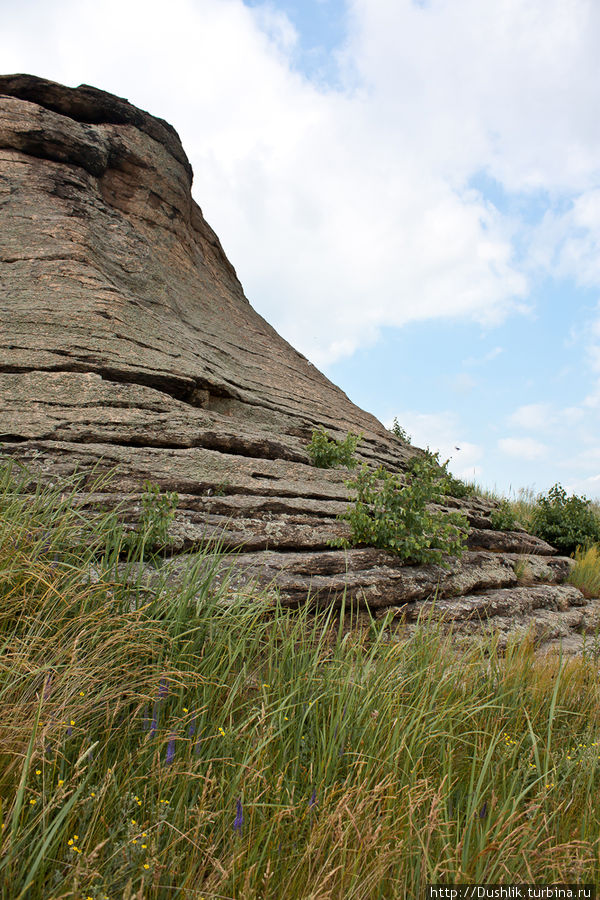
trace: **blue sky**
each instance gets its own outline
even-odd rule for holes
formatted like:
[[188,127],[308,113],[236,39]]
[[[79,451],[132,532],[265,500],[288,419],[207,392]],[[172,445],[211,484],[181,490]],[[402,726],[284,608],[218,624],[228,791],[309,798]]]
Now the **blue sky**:
[[418,445],[440,450],[454,472],[504,492],[526,486],[542,492],[558,480],[570,490],[600,498],[600,116],[600,5],[594,0],[281,0],[102,0],[25,0],[20,5],[1,0],[0,56],[3,72],[27,71],[73,85],[85,82],[113,92],[170,121],[179,132],[195,170],[194,195],[223,244],[255,308],[357,402],[389,425],[395,415]]

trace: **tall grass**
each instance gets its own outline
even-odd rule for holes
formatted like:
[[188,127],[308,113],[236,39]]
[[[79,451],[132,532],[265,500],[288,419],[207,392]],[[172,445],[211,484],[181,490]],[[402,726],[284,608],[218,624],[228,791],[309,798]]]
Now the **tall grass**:
[[535,659],[531,643],[512,644],[500,660],[493,641],[458,651],[438,629],[425,623],[408,641],[396,640],[384,622],[362,630],[345,628],[352,611],[314,613],[235,593],[217,576],[215,558],[196,554],[182,580],[171,584],[166,573],[148,592],[133,558],[123,564],[125,542],[116,512],[84,518],[78,509],[76,481],[68,491],[37,487],[26,473],[5,464],[0,483],[0,783],[1,809],[0,882],[9,898],[254,898],[356,900],[421,897],[429,882],[563,882],[599,880],[600,694],[594,660]]
[[569,582],[579,588],[587,598],[600,598],[600,546],[597,544],[587,548],[578,548],[574,553],[575,564],[569,578]]

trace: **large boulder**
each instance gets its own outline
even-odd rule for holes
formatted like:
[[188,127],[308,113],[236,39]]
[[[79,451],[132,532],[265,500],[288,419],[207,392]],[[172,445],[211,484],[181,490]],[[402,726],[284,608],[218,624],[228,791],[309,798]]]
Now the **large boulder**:
[[[491,501],[481,498],[447,501],[468,516],[472,526],[468,553],[449,567],[403,565],[392,555],[366,547],[347,552],[331,549],[331,540],[346,533],[347,525],[336,518],[348,505],[347,471],[314,468],[305,449],[315,426],[324,425],[336,438],[360,431],[359,459],[400,473],[420,450],[403,442],[356,405],[286,341],[251,307],[219,241],[191,196],[192,170],[174,128],[121,99],[86,85],[73,89],[28,75],[0,76],[0,313],[0,438],[4,450],[52,481],[77,471],[117,467],[117,474],[104,494],[87,497],[90,505],[122,505],[124,518],[134,523],[140,516],[140,498],[146,479],[180,495],[167,549],[173,557],[220,538],[225,549],[238,551],[232,558],[238,582],[249,578],[278,589],[285,602],[304,603],[308,593],[320,603],[340,602],[345,595],[378,610],[428,602],[427,598],[464,597],[456,618],[466,622],[465,604],[500,612],[505,622],[512,597],[521,616],[543,606],[544,590],[556,615],[586,603],[575,589],[556,591],[569,572],[569,561],[555,558],[552,547],[521,532],[499,533],[490,526]],[[525,602],[518,578],[526,560],[535,599]],[[502,604],[487,602],[501,591]]]

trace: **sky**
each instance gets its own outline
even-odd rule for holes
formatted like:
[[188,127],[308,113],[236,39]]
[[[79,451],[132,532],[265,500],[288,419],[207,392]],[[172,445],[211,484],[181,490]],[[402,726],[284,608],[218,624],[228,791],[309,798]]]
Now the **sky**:
[[0,0],[0,72],[30,72],[74,87],[82,82],[110,91],[170,122],[178,131],[194,170],[193,194],[222,243],[254,308],[356,402],[390,427],[395,416],[417,445],[439,451],[455,474],[509,495],[523,488],[542,493],[558,481],[570,492],[600,499],[600,4],[593,0],[161,0]]

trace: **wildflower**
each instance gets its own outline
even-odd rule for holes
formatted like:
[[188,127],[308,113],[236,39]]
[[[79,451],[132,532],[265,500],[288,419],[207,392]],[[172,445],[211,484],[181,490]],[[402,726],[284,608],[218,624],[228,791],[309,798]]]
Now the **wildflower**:
[[132,844],[137,844],[138,842],[138,840],[136,839],[132,839]]
[[190,738],[194,735],[196,724],[196,717],[194,714],[193,716],[190,723],[188,727],[188,735]]
[[166,759],[166,764],[169,765],[173,762],[175,755],[175,735],[171,734],[168,744],[167,748]]
[[166,698],[168,693],[168,680],[164,677],[160,680],[157,698],[154,704],[150,732],[151,737],[156,734],[158,723],[159,703]]
[[236,800],[236,816],[233,825],[233,830],[238,832],[241,834],[243,826],[243,811],[241,799]]
[[147,870],[148,869],[150,868],[149,864],[147,863],[146,862],[143,866],[143,868]]
[[78,695],[82,697],[85,696],[85,692],[84,691],[80,691]]
[[36,799],[30,799],[29,803],[31,804],[29,805],[34,805],[38,802],[37,801]]
[[486,817],[487,809],[487,801],[485,801],[479,813],[479,818],[482,819]]
[[185,707],[183,707],[183,712],[187,714],[189,711],[189,709]]
[[40,769],[36,769],[35,772],[36,775],[40,775],[41,774],[41,770]]
[[143,844],[141,845],[142,849],[147,849],[147,844]]
[[71,726],[75,726],[75,722],[74,720],[70,720],[70,724]]
[[90,796],[91,798],[95,798],[96,797],[96,793],[95,792],[91,792]]
[[59,787],[65,784],[63,779],[59,779],[57,783]]
[[225,732],[223,728],[222,727],[218,727],[220,728],[218,729],[221,735],[222,736],[224,737],[225,736]]
[[316,793],[316,789],[313,789],[308,805],[309,809],[317,805]]

